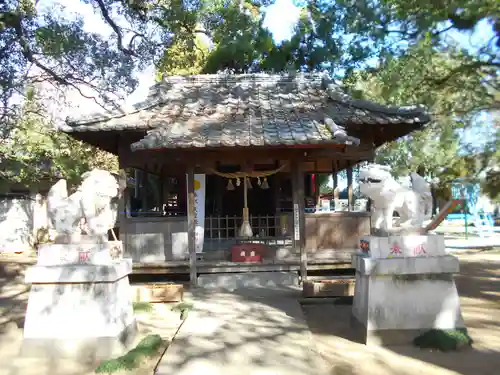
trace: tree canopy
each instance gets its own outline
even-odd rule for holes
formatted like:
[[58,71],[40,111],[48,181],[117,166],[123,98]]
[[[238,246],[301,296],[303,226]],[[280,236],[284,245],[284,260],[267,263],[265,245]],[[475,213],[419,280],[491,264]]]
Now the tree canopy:
[[[34,0],[5,0],[0,6],[0,123],[4,138],[14,128],[27,126],[40,117],[40,110],[25,105],[23,100],[29,93],[28,87],[44,82],[59,88],[71,88],[93,99],[105,108],[115,105],[117,94],[127,94],[135,89],[137,82],[134,72],[153,64],[160,79],[163,75],[226,72],[239,73],[251,72],[322,71],[342,80],[352,94],[391,104],[425,104],[433,115],[433,122],[425,129],[379,150],[377,160],[393,165],[397,175],[423,167],[427,176],[445,181],[465,173],[489,173],[489,182],[496,181],[491,163],[498,127],[490,132],[490,141],[470,150],[465,134],[472,128],[485,125],[478,122],[479,115],[500,110],[498,85],[500,62],[500,2],[493,0],[411,1],[393,0],[295,0],[300,16],[289,40],[275,41],[271,32],[265,26],[265,13],[272,0],[79,0],[90,7],[108,28],[109,36],[87,27],[81,15],[70,17],[59,8],[44,12]],[[468,48],[450,39],[450,33],[463,36],[481,26],[490,33],[490,38]]]
[[111,172],[118,172],[118,164],[115,156],[78,141],[63,133],[57,131],[49,119],[38,114],[36,100],[30,99],[23,105],[21,115],[8,139],[0,142],[0,191],[7,189],[11,183],[18,183],[27,188],[36,188],[36,184],[41,180],[52,182],[59,178],[64,178],[72,185],[79,182],[80,176],[85,172],[94,168],[106,169]]

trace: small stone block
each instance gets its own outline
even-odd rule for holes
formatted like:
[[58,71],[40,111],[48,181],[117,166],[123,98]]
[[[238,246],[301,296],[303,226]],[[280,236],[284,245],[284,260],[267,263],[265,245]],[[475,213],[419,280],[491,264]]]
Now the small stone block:
[[181,284],[147,284],[143,285],[132,286],[133,294],[133,300],[136,302],[149,302],[153,303],[174,302],[179,302],[183,300],[184,286]]
[[312,297],[331,297],[350,296],[354,296],[355,279],[340,279],[338,280],[329,280],[307,281],[303,282],[303,296],[307,298]]

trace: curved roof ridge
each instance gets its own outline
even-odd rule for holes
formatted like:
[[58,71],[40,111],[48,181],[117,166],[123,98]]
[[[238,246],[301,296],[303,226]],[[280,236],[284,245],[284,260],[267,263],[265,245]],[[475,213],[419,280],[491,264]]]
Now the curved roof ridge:
[[[129,111],[121,110],[113,112],[93,114],[77,119],[68,118],[65,124],[59,128],[65,132],[107,131],[116,130],[148,130],[174,122],[187,122],[178,117],[182,114],[193,122],[214,122],[219,117],[224,119],[233,108],[233,100],[238,100],[239,115],[250,116],[256,111],[270,118],[275,115],[266,109],[269,105],[279,109],[282,116],[291,116],[289,120],[313,119],[321,112],[341,125],[351,122],[355,123],[380,124],[392,123],[421,124],[428,122],[430,118],[422,106],[393,107],[355,98],[348,94],[342,86],[323,73],[271,74],[266,73],[236,74],[219,73],[215,74],[183,76],[169,76],[151,86],[147,96],[144,100],[135,104]],[[283,95],[287,98],[284,102]]]
[[427,108],[422,105],[392,106],[381,104],[368,100],[354,98],[350,95],[339,85],[335,83],[329,78],[323,78],[323,85],[328,95],[332,100],[350,105],[357,108],[393,115],[408,115],[415,114],[427,116]]
[[264,73],[233,74],[223,73],[217,73],[215,74],[203,74],[184,76],[180,75],[166,76],[161,81],[156,83],[149,88],[147,97],[143,101],[135,103],[132,110],[126,111],[121,109],[107,112],[95,112],[83,117],[75,118],[67,117],[66,122],[67,126],[76,125],[82,125],[95,123],[123,117],[129,115],[145,110],[151,109],[158,105],[165,104],[166,100],[161,91],[167,91],[175,84],[193,84],[203,82],[232,83],[236,83],[244,81],[261,82],[268,82],[274,80],[280,81],[283,83],[290,83],[304,81],[316,81],[320,82],[324,77],[324,73],[296,73],[298,74],[282,73],[278,74]]

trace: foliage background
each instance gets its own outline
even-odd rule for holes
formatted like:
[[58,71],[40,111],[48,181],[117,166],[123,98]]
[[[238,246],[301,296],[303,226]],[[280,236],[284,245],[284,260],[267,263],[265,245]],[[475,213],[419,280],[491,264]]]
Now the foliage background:
[[[0,4],[0,106],[2,177],[4,181],[21,181],[29,185],[36,184],[42,162],[51,159],[50,174],[59,173],[71,179],[92,166],[116,169],[116,159],[53,131],[54,124],[40,100],[42,85],[50,85],[59,90],[73,90],[94,101],[105,109],[116,108],[122,96],[131,93],[137,86],[136,72],[148,66],[154,66],[157,79],[174,74],[269,72],[326,72],[354,96],[394,105],[424,104],[434,117],[428,128],[378,149],[377,162],[393,165],[393,174],[402,175],[416,169],[436,184],[435,189],[445,197],[450,180],[462,176],[481,177],[485,192],[499,200],[499,174],[498,133],[500,46],[500,2],[493,0],[416,1],[412,0],[295,0],[300,16],[289,39],[277,42],[264,24],[266,12],[272,0],[83,0],[107,26],[108,34],[104,35],[88,27],[81,16],[70,17],[59,7],[43,12],[33,0],[6,0]],[[452,36],[467,38],[480,27],[488,32],[479,45],[465,47]]]

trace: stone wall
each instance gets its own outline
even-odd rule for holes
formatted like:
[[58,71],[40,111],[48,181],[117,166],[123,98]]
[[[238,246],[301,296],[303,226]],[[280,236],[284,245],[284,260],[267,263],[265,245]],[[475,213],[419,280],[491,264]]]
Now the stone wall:
[[33,240],[33,213],[35,202],[29,198],[0,198],[0,252],[21,252],[28,251],[32,248]]
[[49,228],[49,222],[46,209],[46,200],[39,194],[23,197],[10,197],[0,198],[0,252],[23,252],[32,250],[43,230]]

